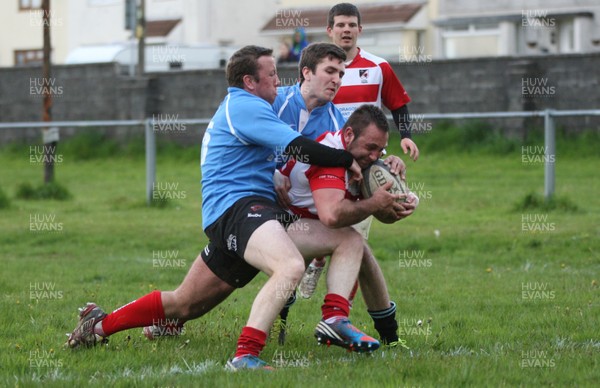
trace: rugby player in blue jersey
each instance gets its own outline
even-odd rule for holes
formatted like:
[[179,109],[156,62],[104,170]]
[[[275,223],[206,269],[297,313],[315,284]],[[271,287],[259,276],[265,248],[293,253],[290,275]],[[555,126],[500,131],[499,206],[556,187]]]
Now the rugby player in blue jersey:
[[[94,302],[80,309],[80,321],[66,343],[71,347],[91,346],[104,341],[113,333],[130,328],[149,326],[166,319],[176,320],[178,326],[184,321],[202,316],[226,298],[237,288],[244,287],[260,270],[270,276],[253,303],[248,321],[239,338],[235,357],[227,363],[230,370],[268,368],[258,357],[265,344],[268,331],[304,272],[304,259],[328,254],[332,256],[328,278],[328,296],[322,308],[323,320],[320,325],[343,340],[343,346],[356,351],[376,350],[380,343],[352,326],[347,318],[349,313],[349,297],[353,281],[357,277],[362,256],[362,237],[351,228],[328,229],[316,220],[301,220],[308,226],[309,234],[302,228],[286,228],[296,220],[277,204],[272,178],[275,170],[276,154],[282,151],[314,165],[348,168],[355,179],[360,179],[360,167],[349,152],[326,147],[300,135],[277,118],[271,106],[276,97],[279,80],[271,50],[255,46],[245,46],[233,55],[227,66],[228,92],[208,127],[203,140],[201,159],[203,229],[211,241],[193,264],[182,284],[173,292],[155,291],[106,315]],[[379,189],[374,207],[398,212],[404,210],[396,201],[399,197]]]

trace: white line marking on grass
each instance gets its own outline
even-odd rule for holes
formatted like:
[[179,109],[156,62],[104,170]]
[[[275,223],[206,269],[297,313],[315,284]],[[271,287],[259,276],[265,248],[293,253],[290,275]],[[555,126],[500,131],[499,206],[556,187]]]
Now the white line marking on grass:
[[[201,375],[206,373],[211,370],[221,370],[222,366],[216,360],[206,360],[199,363],[194,362],[189,363],[182,357],[185,367],[176,364],[171,366],[163,366],[159,369],[148,367],[144,367],[139,370],[135,370],[128,367],[114,373],[106,373],[98,371],[90,376],[90,381],[114,383],[124,380],[142,381],[146,379],[158,379],[180,375]],[[44,373],[33,372],[32,374],[21,376],[13,375],[14,379],[15,385],[27,385],[33,382],[37,383],[51,381],[62,381],[66,382],[73,381],[78,381],[81,377],[77,374],[69,375],[64,373],[64,369],[49,369]]]

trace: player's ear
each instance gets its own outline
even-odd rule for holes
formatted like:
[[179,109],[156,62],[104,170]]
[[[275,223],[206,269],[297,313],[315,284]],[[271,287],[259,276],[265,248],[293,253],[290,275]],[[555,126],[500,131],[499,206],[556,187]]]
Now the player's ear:
[[243,77],[244,89],[251,91],[255,90],[255,86],[254,82],[256,81],[253,75],[244,75]]
[[352,127],[348,126],[349,127],[345,127],[343,131],[344,140],[347,145],[351,143],[354,140],[355,136]]
[[308,81],[312,72],[309,68],[305,66],[305,67],[302,68],[302,71],[301,69],[304,79]]
[[332,33],[332,28],[328,26],[326,29],[327,35],[331,38],[332,38],[333,32]]
[[359,35],[362,31],[362,26],[360,25],[359,24],[358,29]]

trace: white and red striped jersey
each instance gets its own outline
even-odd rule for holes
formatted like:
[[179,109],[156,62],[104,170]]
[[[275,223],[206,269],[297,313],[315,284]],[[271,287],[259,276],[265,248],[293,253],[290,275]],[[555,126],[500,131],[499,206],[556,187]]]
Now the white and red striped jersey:
[[388,62],[359,48],[357,55],[350,64],[346,64],[345,73],[342,79],[342,84],[333,101],[346,120],[356,108],[364,104],[372,104],[380,107],[385,106],[391,111],[395,110],[410,102],[410,98]]
[[[292,203],[290,209],[294,214],[302,217],[318,219],[317,211],[312,194],[313,191],[325,188],[331,188],[345,191],[345,197],[352,200],[360,199],[360,195],[357,184],[349,185],[348,173],[346,169],[342,167],[325,167],[315,166],[290,159],[281,169],[282,174],[288,176],[292,187],[288,193]],[[327,132],[320,136],[316,141],[327,146],[338,149],[346,149],[346,145],[341,130],[336,132]]]

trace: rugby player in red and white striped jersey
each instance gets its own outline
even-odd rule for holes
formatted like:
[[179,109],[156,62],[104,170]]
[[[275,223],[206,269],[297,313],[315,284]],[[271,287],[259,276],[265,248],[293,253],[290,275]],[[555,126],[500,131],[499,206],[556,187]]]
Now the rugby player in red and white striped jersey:
[[[314,167],[291,158],[281,170],[282,174],[289,177],[291,189],[288,194],[290,202],[288,207],[297,216],[304,218],[317,218],[329,228],[337,228],[352,225],[356,228],[372,214],[389,219],[399,220],[412,214],[418,202],[418,198],[410,192],[408,203],[402,209],[398,206],[395,213],[390,209],[382,213],[376,209],[378,203],[384,203],[375,196],[382,194],[381,190],[376,191],[376,195],[368,199],[359,200],[359,190],[351,185],[346,173],[343,169]],[[332,148],[345,149],[351,153],[361,168],[365,168],[381,157],[383,150],[387,145],[389,133],[387,120],[382,110],[368,103],[356,109],[340,131],[324,133],[317,141]],[[390,299],[383,274],[365,239],[363,260],[359,278],[360,286],[370,315],[380,336],[382,343],[390,347],[401,346],[406,347],[403,340],[398,337],[398,325],[395,318],[396,306]]]
[[339,3],[329,10],[327,32],[332,41],[346,52],[347,60],[345,64],[346,72],[342,80],[342,84],[333,101],[346,119],[359,106],[366,103],[388,108],[391,112],[396,126],[400,131],[402,139],[401,146],[405,154],[409,152],[410,158],[416,161],[419,155],[418,146],[410,139],[410,119],[407,106],[410,98],[388,62],[379,57],[360,49],[357,45],[357,40],[362,30],[360,13],[355,5],[348,3]]

